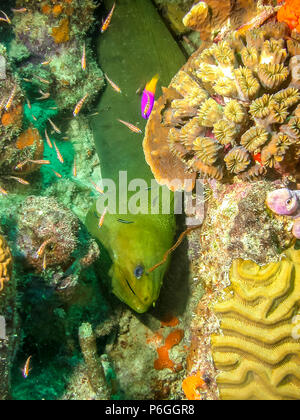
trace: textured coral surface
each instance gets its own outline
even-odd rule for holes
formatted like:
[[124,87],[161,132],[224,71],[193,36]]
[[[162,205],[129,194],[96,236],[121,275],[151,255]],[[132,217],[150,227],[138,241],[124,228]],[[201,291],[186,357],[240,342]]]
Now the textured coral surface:
[[221,399],[299,399],[300,395],[299,386],[299,357],[300,343],[297,328],[297,314],[299,307],[300,277],[300,250],[289,249],[282,256],[281,261],[264,266],[260,266],[252,262],[239,259],[234,261],[230,271],[230,277],[231,285],[225,290],[225,294],[213,308],[220,320],[221,333],[212,336],[213,359],[220,372],[217,378]]
[[[164,92],[163,99],[156,104],[148,125],[157,129],[147,130],[144,147],[147,159],[157,180],[171,188],[172,179],[179,178],[184,179],[188,171],[202,176],[227,181],[235,177],[243,179],[255,179],[267,175],[272,177],[284,174],[296,174],[296,166],[299,160],[300,123],[297,105],[300,101],[299,78],[297,71],[298,56],[294,55],[300,43],[295,39],[287,47],[285,39],[288,35],[288,27],[284,24],[273,24],[269,23],[258,29],[253,29],[242,34],[234,33],[225,40],[193,55],[186,65],[172,80],[170,87],[176,90],[181,98],[167,98],[168,91]],[[164,143],[162,130],[168,134],[169,152],[163,146],[161,154],[158,149],[159,140]],[[169,159],[169,165],[162,168],[162,158],[165,163]],[[178,168],[183,164],[184,168],[179,176]]]

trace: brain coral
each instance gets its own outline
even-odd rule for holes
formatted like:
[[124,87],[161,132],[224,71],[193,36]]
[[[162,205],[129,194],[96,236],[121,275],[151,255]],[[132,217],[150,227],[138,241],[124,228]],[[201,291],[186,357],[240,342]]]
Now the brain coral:
[[[272,176],[276,171],[282,173],[282,168],[289,167],[289,174],[294,172],[300,153],[300,120],[298,116],[297,106],[300,101],[300,90],[299,76],[296,70],[299,57],[294,54],[300,44],[295,38],[292,44],[286,44],[285,40],[290,35],[288,27],[283,23],[268,23],[258,29],[253,29],[242,34],[233,33],[226,40],[194,54],[187,63],[172,80],[170,87],[176,91],[178,97],[166,97],[168,90],[163,91],[165,99],[156,104],[148,125],[144,142],[144,147],[146,158],[159,182],[170,186],[171,180],[178,177],[178,167],[184,167],[179,177],[185,180],[187,172],[220,180],[229,181],[237,176],[243,179],[252,179],[263,174]],[[169,153],[163,148],[164,162],[167,156],[174,162],[161,168],[161,155],[154,151],[153,139],[161,138],[163,130],[168,133]],[[175,174],[172,167],[176,167]]]
[[221,399],[300,399],[299,380],[299,354],[300,349],[298,317],[300,289],[300,250],[290,249],[282,255],[281,261],[260,266],[251,261],[247,261],[239,259],[234,261],[230,273],[231,286],[225,289],[225,295],[213,308],[220,320],[221,333],[212,336],[212,346],[214,362],[220,372],[217,378]]

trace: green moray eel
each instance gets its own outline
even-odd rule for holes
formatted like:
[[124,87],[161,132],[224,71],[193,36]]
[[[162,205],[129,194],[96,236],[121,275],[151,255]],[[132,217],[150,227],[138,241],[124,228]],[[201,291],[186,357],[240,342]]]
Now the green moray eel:
[[[168,86],[172,77],[185,62],[185,57],[162,21],[151,0],[118,0],[110,26],[104,34],[100,35],[97,46],[99,63],[105,74],[121,88],[122,94],[116,92],[109,84],[102,95],[98,107],[99,115],[90,118],[101,166],[102,177],[114,180],[119,189],[119,171],[127,171],[128,182],[136,178],[143,179],[150,188],[153,176],[145,160],[142,147],[143,135],[134,133],[120,123],[118,119],[130,122],[144,131],[145,121],[141,115],[141,97],[135,92],[157,73],[160,77],[156,96],[161,95],[161,86]],[[144,313],[158,298],[167,264],[162,265],[151,273],[146,271],[162,260],[166,251],[172,246],[175,230],[175,219],[174,214],[149,214],[106,214],[103,225],[99,229],[99,219],[101,215],[95,203],[87,215],[86,224],[91,234],[98,239],[109,255],[111,264],[108,268],[113,293],[138,313]],[[107,0],[103,2],[107,10],[112,9],[113,1]],[[128,192],[128,201],[133,196],[134,192]],[[151,190],[145,187],[146,194],[150,196]]]

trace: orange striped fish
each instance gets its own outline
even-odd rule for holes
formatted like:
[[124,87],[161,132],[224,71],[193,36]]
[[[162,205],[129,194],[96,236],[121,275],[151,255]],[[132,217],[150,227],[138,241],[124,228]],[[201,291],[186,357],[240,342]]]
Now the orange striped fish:
[[57,146],[55,141],[53,141],[54,147],[56,151],[58,160],[63,164],[64,162],[64,160]]
[[74,159],[73,169],[72,172],[74,177],[77,177],[77,171],[76,160]]
[[83,71],[87,70],[86,69],[86,47],[84,42],[83,48],[83,52],[81,62],[81,66]]
[[101,33],[103,33],[107,30],[109,26],[115,9],[116,5],[116,3],[115,2],[111,10],[106,19],[105,19],[101,28]]
[[30,110],[31,110],[32,106],[31,108],[31,104],[28,98],[26,98],[27,105]]
[[26,379],[27,379],[29,375],[29,371],[30,373],[31,369],[29,369],[31,358],[32,360],[32,356],[30,356],[27,360],[23,369],[22,370],[22,374],[25,380]]
[[40,82],[44,84],[48,84],[49,86],[50,82],[49,81],[38,76],[35,77],[40,81]]
[[104,75],[106,79],[115,91],[119,93],[122,93],[121,89],[110,79],[108,77],[105,73]]
[[16,93],[17,87],[17,85],[15,85],[7,102],[5,108],[7,110],[9,110],[11,106]]
[[46,128],[45,130],[45,137],[48,145],[52,150],[53,148],[53,146],[49,137]]
[[62,178],[62,175],[54,170],[52,168],[53,173],[57,176],[55,177]]
[[78,117],[77,116],[79,113],[84,103],[89,95],[87,93],[77,104],[75,108],[73,113],[74,117]]
[[50,123],[52,127],[56,133],[61,134],[61,132],[59,128],[58,128],[50,118],[48,118],[48,120]]
[[27,12],[27,8],[23,8],[17,9],[12,8],[11,11],[14,13],[25,13]]
[[47,265],[46,252],[44,253],[43,262],[43,271],[45,271],[47,267]]
[[52,239],[49,239],[45,240],[39,248],[36,253],[37,258],[42,257],[48,244],[52,242]]
[[26,164],[28,162],[41,165],[48,165],[52,163],[48,160],[27,160]]
[[93,185],[96,191],[101,194],[104,194],[104,191],[96,184],[92,181],[91,182]]
[[14,179],[15,180],[21,184],[26,185],[30,185],[30,183],[22,178],[17,177],[13,176],[9,176],[8,178],[10,179]]
[[138,134],[142,133],[142,130],[139,128],[130,123],[127,122],[120,119],[118,119],[118,121],[125,125],[127,127],[133,132],[136,133],[140,133]]
[[98,227],[101,228],[103,226],[104,220],[108,209],[107,206],[104,210],[104,211],[101,217],[100,218]]

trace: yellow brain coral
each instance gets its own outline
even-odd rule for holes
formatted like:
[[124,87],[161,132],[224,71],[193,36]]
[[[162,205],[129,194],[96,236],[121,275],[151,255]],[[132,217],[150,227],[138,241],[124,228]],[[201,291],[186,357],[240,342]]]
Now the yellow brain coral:
[[222,399],[300,399],[299,383],[300,379],[299,367],[300,359],[300,316],[298,315],[300,300],[300,250],[290,249],[282,255],[281,261],[260,266],[251,261],[237,260],[233,263],[230,273],[231,286],[225,289],[225,296],[214,306],[214,310],[220,319],[221,334],[211,336],[214,363],[219,371],[217,381]]
[[1,293],[4,288],[4,283],[9,281],[11,276],[12,266],[12,257],[8,246],[4,237],[0,235],[0,291]]
[[[284,166],[294,171],[300,155],[300,123],[299,114],[300,90],[300,76],[295,70],[295,61],[299,57],[293,53],[300,48],[300,41],[293,38],[293,48],[289,49],[290,34],[286,24],[265,24],[261,28],[232,34],[225,40],[194,54],[187,63],[172,80],[170,88],[175,89],[180,97],[170,101],[164,99],[165,107],[158,112],[155,106],[149,122],[156,117],[156,127],[164,127],[164,133],[169,133],[169,153],[174,155],[183,167],[181,178],[192,171],[197,175],[230,181],[236,176],[242,179],[269,175],[273,177],[275,172],[282,174]],[[156,165],[159,159],[159,152],[156,159],[150,165],[158,181],[169,185],[171,179],[179,176],[172,169],[162,177]],[[284,141],[274,139],[278,132],[285,136]],[[258,170],[257,163],[261,164],[262,169]],[[157,139],[161,135],[157,128]],[[148,144],[147,135],[144,144]],[[165,149],[164,156],[168,156]]]

